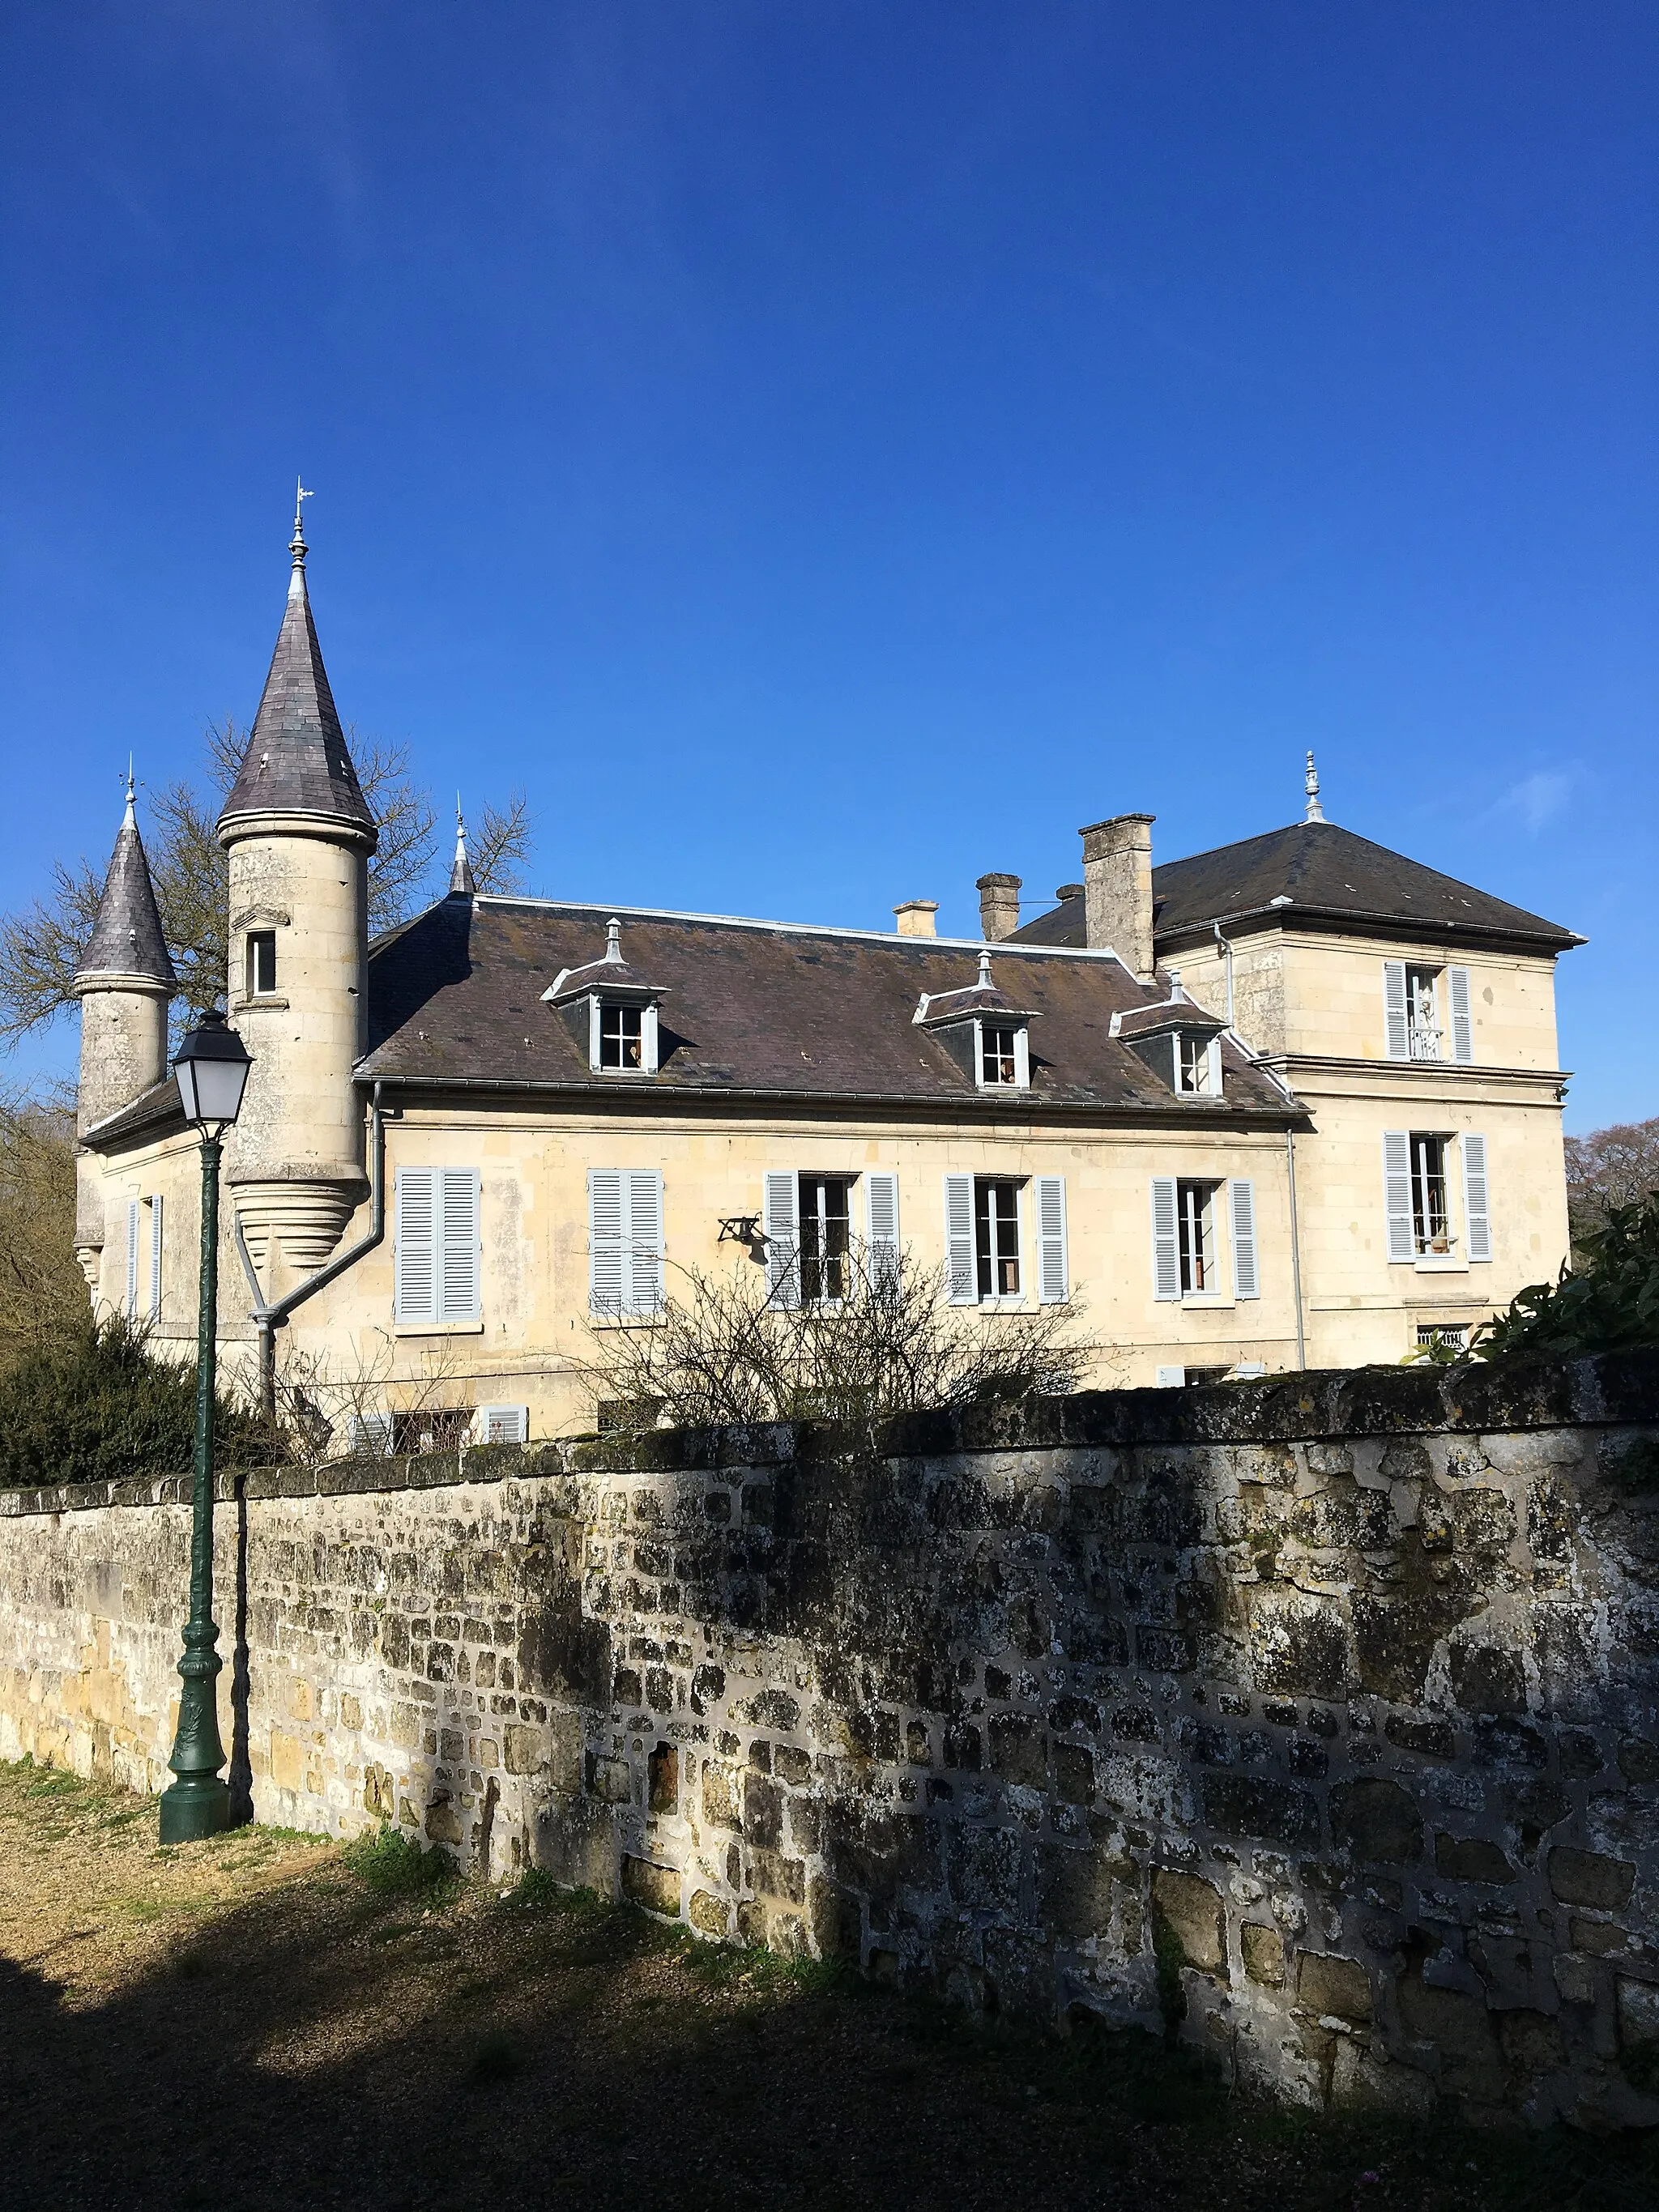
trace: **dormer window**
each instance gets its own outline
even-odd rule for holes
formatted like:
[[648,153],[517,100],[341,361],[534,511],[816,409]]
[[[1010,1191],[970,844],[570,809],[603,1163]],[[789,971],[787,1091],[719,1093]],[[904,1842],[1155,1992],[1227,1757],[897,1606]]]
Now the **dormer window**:
[[932,1034],[980,1090],[1023,1090],[1030,1087],[1029,1012],[1020,1008],[992,982],[990,953],[980,955],[978,978],[973,986],[922,994],[912,1021]]
[[977,1024],[979,1079],[981,1087],[1005,1087],[1024,1088],[1029,1086],[1029,1053],[1027,1032],[1023,1024],[981,1021]]
[[559,1011],[580,1048],[585,1044],[589,1067],[595,1073],[620,1076],[653,1075],[659,1071],[658,1001],[662,994],[625,962],[621,951],[621,921],[613,918],[608,924],[605,956],[577,968],[562,969],[543,997]]
[[1222,1093],[1222,1078],[1219,1041],[1214,1034],[1182,1030],[1176,1034],[1176,1090],[1184,1096],[1218,1097]]
[[644,1007],[597,1000],[599,1030],[599,1052],[596,1064],[601,1068],[640,1070],[644,1065]]

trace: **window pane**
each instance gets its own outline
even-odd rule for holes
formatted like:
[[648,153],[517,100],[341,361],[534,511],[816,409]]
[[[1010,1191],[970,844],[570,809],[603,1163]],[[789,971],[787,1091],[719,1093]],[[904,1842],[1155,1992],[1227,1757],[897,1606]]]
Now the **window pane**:
[[642,1014],[640,1007],[602,1003],[600,1030],[600,1064],[602,1067],[637,1068],[641,1065]]
[[1413,1237],[1418,1252],[1447,1252],[1449,1249],[1449,1222],[1447,1213],[1444,1139],[1436,1134],[1414,1133],[1411,1136],[1412,1194]]
[[246,990],[249,996],[273,993],[276,988],[276,941],[274,931],[250,933],[247,942],[248,966]]
[[1213,1185],[1200,1182],[1182,1180],[1176,1184],[1177,1231],[1182,1295],[1204,1294],[1218,1288],[1214,1261]]
[[985,1085],[1013,1085],[1016,1082],[1014,1032],[1012,1026],[987,1024],[982,1027],[981,1080]]
[[799,1179],[799,1248],[802,1299],[808,1304],[837,1301],[848,1295],[851,1185],[848,1178],[803,1176]]
[[975,1233],[978,1295],[982,1298],[1020,1296],[1018,1188],[1014,1182],[978,1178],[975,1182]]

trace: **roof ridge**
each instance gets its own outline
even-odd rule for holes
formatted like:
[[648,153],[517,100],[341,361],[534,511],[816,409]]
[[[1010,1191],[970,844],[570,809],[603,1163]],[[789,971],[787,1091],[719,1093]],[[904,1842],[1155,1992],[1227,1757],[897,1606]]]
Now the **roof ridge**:
[[[979,938],[906,937],[890,930],[865,929],[848,925],[816,924],[714,913],[508,894],[478,894],[473,903],[478,908],[519,907],[665,921],[691,921],[785,933],[842,937],[904,949],[912,953],[941,950],[981,951],[988,942]],[[991,945],[996,957],[1006,953],[1021,957],[1057,957],[1121,961],[1112,947],[1060,947],[1024,945],[1004,939]]]

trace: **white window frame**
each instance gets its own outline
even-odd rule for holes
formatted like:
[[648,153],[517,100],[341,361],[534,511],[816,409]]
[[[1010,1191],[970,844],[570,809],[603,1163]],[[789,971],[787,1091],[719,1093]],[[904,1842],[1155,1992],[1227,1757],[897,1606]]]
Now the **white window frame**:
[[[276,995],[278,987],[279,966],[277,956],[276,933],[274,928],[258,928],[246,932],[245,962],[245,996],[250,1000]],[[270,976],[269,982],[261,983],[258,978],[258,947],[265,943],[270,945]]]
[[[1174,1057],[1175,1086],[1178,1096],[1219,1098],[1223,1096],[1223,1076],[1219,1036],[1212,1036],[1206,1044],[1191,1031],[1177,1030],[1174,1036]],[[1202,1083],[1198,1085],[1188,1085],[1184,1079],[1183,1047],[1189,1037],[1202,1047]]]
[[481,1178],[475,1169],[411,1164],[398,1166],[394,1177],[394,1321],[404,1327],[479,1324],[482,1321]]
[[[974,1066],[976,1085],[981,1089],[995,1091],[1022,1090],[1030,1087],[1029,1032],[1025,1024],[1006,1020],[975,1017],[973,1023]],[[985,1031],[988,1027],[1012,1030],[1014,1073],[1012,1083],[988,1080],[985,1073]]]
[[590,1071],[610,1077],[635,1078],[658,1073],[659,1048],[658,1011],[654,1004],[647,1003],[638,1007],[641,1018],[641,1062],[637,1067],[611,1067],[601,1065],[603,1013],[605,1006],[631,1006],[634,1002],[616,998],[607,1000],[604,994],[597,992],[589,995],[589,1050]]
[[1207,1225],[1208,1265],[1206,1273],[1218,1287],[1193,1290],[1182,1285],[1179,1301],[1184,1305],[1212,1305],[1225,1303],[1218,1285],[1221,1268],[1218,1194],[1223,1187],[1219,1182],[1208,1176],[1178,1176],[1176,1181],[1176,1266],[1179,1273],[1181,1260],[1181,1187],[1201,1189],[1205,1194],[1198,1220],[1201,1257],[1205,1230]]

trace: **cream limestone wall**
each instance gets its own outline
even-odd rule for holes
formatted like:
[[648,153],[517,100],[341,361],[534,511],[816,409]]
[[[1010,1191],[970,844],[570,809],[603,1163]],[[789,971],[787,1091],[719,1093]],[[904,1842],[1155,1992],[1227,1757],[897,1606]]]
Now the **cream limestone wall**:
[[[743,1247],[718,1242],[720,1218],[759,1211],[767,1168],[861,1176],[873,1168],[899,1175],[902,1238],[927,1268],[944,1269],[944,1176],[947,1171],[1065,1176],[1075,1334],[1089,1349],[1091,1384],[1152,1385],[1161,1365],[1293,1367],[1296,1356],[1284,1139],[1279,1133],[1028,1129],[994,1134],[975,1124],[834,1126],[778,1119],[743,1127],[619,1113],[596,1126],[591,1115],[426,1106],[399,1097],[387,1130],[387,1236],[382,1244],[299,1310],[278,1338],[280,1360],[356,1394],[362,1411],[501,1402],[530,1406],[532,1437],[580,1431],[592,1425],[595,1389],[583,1370],[596,1349],[587,1321],[589,1168],[657,1169],[663,1176],[668,1291],[684,1295],[690,1271],[753,1267]],[[394,1176],[399,1164],[475,1167],[481,1177],[482,1322],[401,1326],[393,1317]],[[1168,1304],[1153,1297],[1150,1181],[1157,1176],[1254,1181],[1261,1296],[1237,1303],[1231,1294]],[[180,1137],[111,1161],[105,1183],[123,1224],[126,1199],[164,1193],[163,1306],[157,1346],[193,1357],[199,1172],[195,1141]],[[250,1303],[227,1226],[220,1280],[221,1339],[229,1372],[251,1373]],[[125,1226],[106,1253],[103,1294],[118,1304],[125,1279]],[[1023,1272],[1030,1305],[1036,1306],[1036,1231],[1028,1205],[1023,1224]],[[1218,1272],[1230,1286],[1231,1259],[1225,1198],[1215,1207]],[[995,1330],[1000,1316],[967,1310],[963,1326]],[[369,1226],[366,1205],[348,1226],[353,1240]],[[862,1223],[863,1189],[854,1192],[854,1226]]]
[[[91,989],[81,1000],[82,1025],[76,1123],[80,1133],[113,1114],[161,1078],[166,1070],[168,995],[163,989]],[[82,1154],[77,1162],[76,1250],[91,1284],[99,1272],[98,1249],[106,1237],[101,1170],[94,1158]]]

